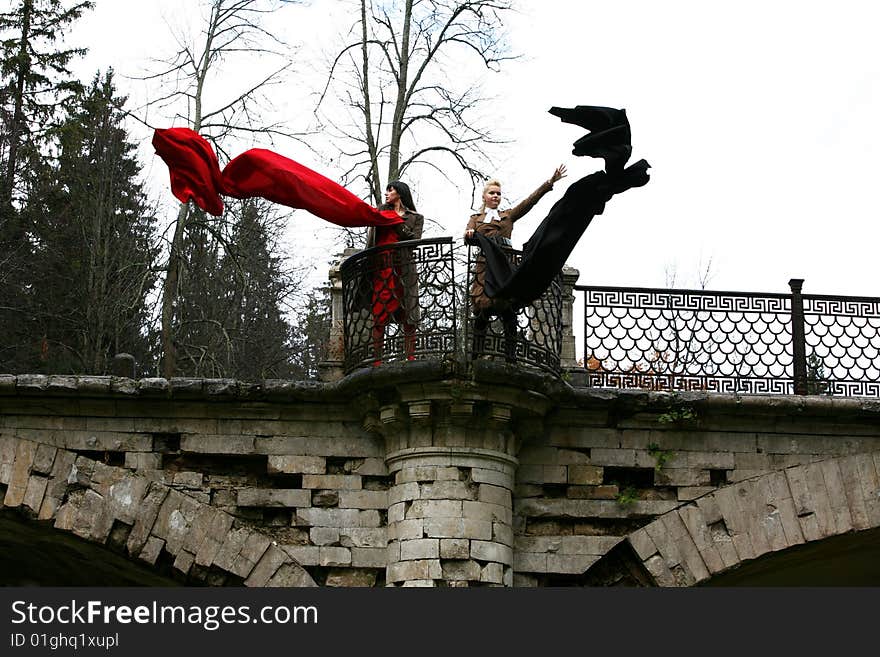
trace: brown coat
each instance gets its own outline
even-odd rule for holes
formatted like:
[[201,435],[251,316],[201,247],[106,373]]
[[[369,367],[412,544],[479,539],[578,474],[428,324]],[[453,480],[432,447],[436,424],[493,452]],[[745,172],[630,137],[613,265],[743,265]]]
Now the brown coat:
[[[470,216],[466,230],[473,230],[490,238],[494,237],[511,238],[514,223],[530,211],[544,195],[552,189],[553,185],[549,182],[545,182],[530,195],[511,209],[499,211],[500,221],[484,222],[485,210]],[[472,309],[475,313],[490,307],[492,302],[484,293],[485,261],[481,256],[477,256],[474,265],[474,279],[470,291]]]

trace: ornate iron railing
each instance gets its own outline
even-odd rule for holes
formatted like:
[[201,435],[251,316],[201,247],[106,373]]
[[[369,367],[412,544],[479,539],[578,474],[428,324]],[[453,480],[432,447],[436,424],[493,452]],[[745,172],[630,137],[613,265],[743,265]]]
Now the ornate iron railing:
[[385,362],[431,358],[440,359],[455,353],[457,338],[455,276],[451,237],[408,241],[364,250],[346,259],[340,266],[342,282],[343,314],[344,371],[349,372],[356,368]]
[[[489,323],[484,332],[475,330],[473,299],[470,292],[482,259],[478,247],[468,247],[466,300],[465,347],[472,357],[488,357],[501,360],[512,360],[518,364],[529,366],[553,373],[559,373],[562,342],[562,279],[561,274],[554,278],[548,290],[538,299],[516,313],[515,339],[512,344],[507,343],[509,339],[505,334],[503,318],[496,317]],[[510,248],[503,248],[510,262],[516,266],[521,262],[522,252]]]
[[663,390],[699,390],[751,394],[828,394],[854,396],[880,396],[880,302],[879,298],[801,295],[801,279],[791,280],[792,294],[766,294],[680,290],[575,286],[575,290],[584,293],[584,365],[589,386]]
[[[560,372],[560,356],[562,340],[562,276],[555,278],[549,290],[537,301],[515,314],[516,328],[512,344],[508,343],[502,321],[496,318],[487,325],[485,333],[475,336],[469,294],[478,257],[475,249],[468,248],[466,256],[453,248],[452,238],[446,237],[402,242],[388,246],[376,247],[356,253],[341,263],[340,272],[342,291],[342,367],[346,374],[358,368],[396,361],[446,358],[457,354],[468,360],[486,356],[500,360],[510,357],[518,364],[556,373]],[[465,276],[456,278],[455,259],[466,260]],[[511,249],[508,254],[513,262],[518,263],[522,254]]]

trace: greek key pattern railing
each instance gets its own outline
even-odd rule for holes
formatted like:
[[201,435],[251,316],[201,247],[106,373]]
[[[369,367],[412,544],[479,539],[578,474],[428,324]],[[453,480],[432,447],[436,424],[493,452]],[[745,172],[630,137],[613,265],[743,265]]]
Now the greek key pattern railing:
[[880,396],[880,298],[803,295],[806,354],[810,392],[847,396]]
[[637,388],[656,390],[695,390],[747,394],[829,394],[853,396],[880,396],[880,299],[800,295],[800,280],[792,280],[792,294],[766,294],[637,288],[575,287],[584,294],[584,362],[588,385],[600,387]]
[[[562,346],[562,278],[560,273],[553,280],[548,290],[539,298],[515,314],[516,323],[514,342],[509,344],[510,336],[506,336],[503,319],[497,316],[490,322],[484,332],[476,330],[472,295],[468,293],[466,297],[467,314],[465,338],[465,345],[473,358],[509,359],[518,364],[533,367],[556,374],[560,372],[560,357]],[[467,290],[470,291],[481,266],[482,257],[478,248],[468,247]],[[521,251],[505,248],[509,261],[515,266],[520,263],[522,256]]]
[[357,368],[388,362],[428,358],[441,359],[455,352],[457,340],[455,278],[452,239],[447,237],[404,242],[368,249],[349,257],[341,265],[343,312],[344,371],[349,372]]

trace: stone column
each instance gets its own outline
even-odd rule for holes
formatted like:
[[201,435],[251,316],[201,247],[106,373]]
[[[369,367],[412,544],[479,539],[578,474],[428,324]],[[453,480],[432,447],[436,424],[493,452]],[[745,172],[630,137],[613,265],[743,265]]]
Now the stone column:
[[562,293],[562,334],[561,357],[561,366],[563,370],[577,367],[576,347],[573,323],[574,319],[573,306],[575,298],[573,289],[579,277],[579,270],[566,265],[562,271],[563,288]]
[[342,281],[340,271],[340,263],[360,250],[346,247],[339,262],[331,267],[328,273],[329,283],[331,319],[330,332],[324,360],[318,364],[319,376],[322,381],[329,382],[339,380],[344,376],[343,365],[344,357]]
[[511,406],[505,403],[455,399],[439,395],[433,399],[411,400],[379,408],[378,421],[386,438],[386,463],[396,479],[389,492],[387,582],[390,586],[511,586],[513,581],[512,497],[516,466],[516,440],[511,429]]

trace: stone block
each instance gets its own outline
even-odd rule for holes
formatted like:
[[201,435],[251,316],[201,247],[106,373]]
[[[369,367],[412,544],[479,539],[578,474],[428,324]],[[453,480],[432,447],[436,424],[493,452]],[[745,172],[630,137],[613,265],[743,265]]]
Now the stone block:
[[468,559],[470,555],[470,542],[466,539],[440,539],[439,545],[440,547],[440,559]]
[[652,576],[658,586],[667,587],[673,587],[678,585],[676,579],[662,556],[655,555],[643,562],[646,569]]
[[362,489],[362,479],[360,475],[318,475],[304,474],[302,478],[302,487],[308,489],[327,489],[350,490],[358,490]]
[[320,546],[330,545],[339,543],[342,530],[338,528],[320,527],[314,527],[309,530],[310,542],[315,545]]
[[595,555],[567,555],[552,553],[547,554],[547,568],[546,572],[552,573],[569,574],[582,574],[591,566],[601,558]]
[[385,568],[388,562],[387,553],[387,548],[371,548],[351,547],[351,564],[353,567],[368,568]]
[[420,498],[431,500],[471,500],[476,499],[476,490],[463,481],[454,480],[456,481],[438,481],[420,484]]
[[17,507],[21,505],[28,486],[31,468],[38,444],[27,440],[19,440],[16,446],[15,457],[9,482],[4,501],[4,505],[8,507]]
[[635,467],[635,450],[631,449],[617,449],[595,448],[591,450],[591,461],[593,465],[623,467]]
[[297,508],[296,517],[297,524],[301,523],[311,527],[334,527],[343,528],[360,526],[360,511],[356,509],[328,509],[311,507],[309,508]]
[[668,533],[675,542],[680,560],[680,565],[685,568],[696,583],[709,578],[710,573],[704,562],[700,552],[678,513],[671,513],[663,516],[662,520]]
[[512,505],[511,491],[509,489],[488,484],[479,484],[478,501],[488,503],[505,507],[510,508]]
[[405,519],[406,504],[405,501],[388,506],[387,519],[388,523],[398,522]]
[[482,568],[480,564],[471,560],[451,560],[442,562],[442,575],[443,579],[451,581],[459,581],[463,580],[470,581],[481,581]]
[[22,506],[31,509],[35,514],[40,511],[46,490],[48,478],[34,475],[29,477],[22,501]]
[[56,447],[45,444],[38,444],[33,462],[32,469],[33,472],[44,474],[50,474],[57,451]]
[[279,568],[290,559],[289,555],[277,546],[271,545],[265,552],[253,569],[248,577],[244,582],[245,586],[258,587],[264,587],[274,575]]
[[488,563],[482,570],[480,576],[480,581],[493,584],[500,584],[504,583],[504,567],[499,563]]
[[142,547],[137,556],[141,560],[154,566],[164,546],[165,542],[158,538],[151,536]]
[[425,534],[426,528],[426,520],[418,518],[400,521],[389,525],[388,530],[388,539],[409,540],[422,538]]
[[508,524],[499,522],[493,522],[492,526],[493,528],[492,540],[499,543],[510,546],[514,545],[514,536],[512,527]]
[[413,560],[435,559],[439,558],[439,540],[434,538],[429,538],[425,539],[405,540],[400,542],[400,561]]
[[487,502],[463,502],[462,511],[461,515],[466,519],[470,519],[490,522],[497,521],[510,525],[512,522],[512,510],[510,505],[504,506]]
[[471,540],[471,558],[481,561],[493,561],[511,565],[513,564],[513,550],[508,546],[488,541]]
[[357,528],[347,528],[339,530],[339,540],[341,546],[348,547],[386,548],[387,540],[387,529],[384,527],[371,528],[359,527]]
[[730,452],[695,452],[687,452],[687,467],[698,469],[723,469],[727,470],[736,468],[736,463],[734,454]]
[[173,476],[172,483],[176,486],[180,486],[184,488],[195,489],[201,488],[203,483],[203,475],[199,472],[176,472]]
[[149,538],[160,509],[169,491],[165,486],[152,484],[148,490],[147,494],[138,506],[135,522],[127,541],[127,548],[130,555],[139,555]]
[[602,484],[605,468],[591,465],[569,465],[567,479],[569,484],[582,485],[598,485]]
[[435,538],[466,538],[484,540],[492,540],[492,521],[456,518],[432,518],[424,520],[424,536]]
[[371,458],[354,459],[346,462],[344,468],[348,472],[363,476],[388,476],[389,473],[383,458]]
[[253,454],[255,450],[255,440],[253,436],[228,435],[185,434],[181,436],[180,445],[182,451],[196,453],[219,454]]
[[545,552],[540,554],[517,551],[514,556],[514,571],[518,573],[525,572],[544,573],[548,572],[548,556]]
[[173,568],[184,574],[188,574],[194,562],[194,555],[188,551],[181,550],[177,555],[173,564]]
[[243,488],[237,492],[237,505],[241,507],[268,507],[299,508],[311,506],[312,497],[310,490],[290,489],[250,488]]
[[485,483],[510,489],[513,487],[513,478],[505,473],[493,470],[478,468],[471,468],[471,474],[472,480],[476,483]]
[[644,561],[658,552],[657,548],[653,541],[643,527],[629,536],[629,542],[641,560]]
[[326,586],[335,587],[371,587],[375,586],[377,575],[375,571],[352,568],[339,569],[332,569],[328,574],[325,583]]
[[315,566],[319,565],[319,561],[320,547],[316,546],[305,546],[287,545],[282,547],[285,553],[286,553],[299,564],[303,566]]
[[319,566],[347,566],[351,564],[351,550],[343,547],[319,546]]
[[[407,519],[418,518],[458,518],[462,517],[462,502],[450,500],[416,500],[412,502],[406,514]],[[470,501],[465,504],[475,504]]]
[[338,507],[343,508],[372,509],[386,509],[388,505],[388,495],[387,491],[369,491],[365,490],[353,491],[342,490],[339,494]]
[[358,518],[358,527],[369,528],[375,528],[380,527],[384,524],[378,510],[360,510]]
[[389,505],[420,499],[421,495],[421,489],[418,483],[412,482],[405,482],[407,483],[398,484],[392,487],[388,492],[388,501]]
[[439,560],[423,560],[421,561],[405,561],[394,563],[389,563],[387,570],[387,578],[389,582],[400,582],[408,580],[424,580],[443,579],[442,569]]
[[269,474],[289,473],[302,474],[316,474],[318,475],[326,473],[326,458],[321,456],[301,456],[279,455],[270,455],[268,458],[268,464],[267,469]]
[[665,486],[707,486],[710,482],[710,475],[708,470],[704,470],[692,468],[685,468],[677,469],[665,467],[658,472],[655,472],[654,479],[656,485]]

